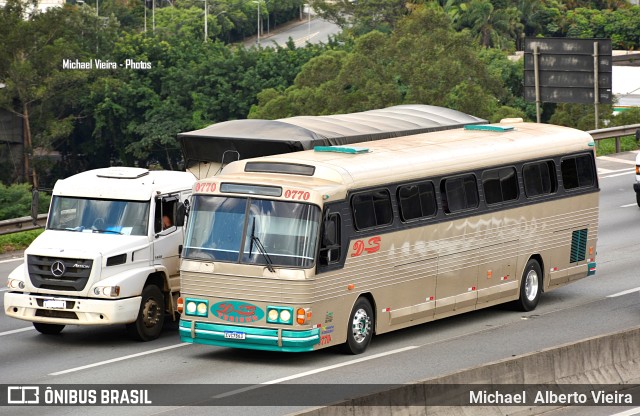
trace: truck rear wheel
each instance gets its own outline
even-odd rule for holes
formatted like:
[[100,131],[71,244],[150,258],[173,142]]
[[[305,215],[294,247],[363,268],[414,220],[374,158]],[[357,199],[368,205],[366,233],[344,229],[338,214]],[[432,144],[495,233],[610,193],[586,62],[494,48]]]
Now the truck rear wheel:
[[64,329],[65,325],[55,324],[40,323],[34,322],[33,325],[37,331],[43,334],[50,335],[54,335],[58,334]]
[[159,337],[163,327],[165,315],[165,302],[163,293],[158,286],[152,284],[147,286],[143,289],[139,312],[136,321],[126,326],[129,334],[133,339],[140,341],[150,341]]

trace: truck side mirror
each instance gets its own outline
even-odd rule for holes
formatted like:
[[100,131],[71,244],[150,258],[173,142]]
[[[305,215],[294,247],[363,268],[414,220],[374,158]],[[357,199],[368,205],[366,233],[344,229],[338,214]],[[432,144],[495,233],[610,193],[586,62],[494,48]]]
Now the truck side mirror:
[[176,223],[175,225],[179,227],[184,226],[187,208],[184,204],[179,202],[177,206],[176,215]]

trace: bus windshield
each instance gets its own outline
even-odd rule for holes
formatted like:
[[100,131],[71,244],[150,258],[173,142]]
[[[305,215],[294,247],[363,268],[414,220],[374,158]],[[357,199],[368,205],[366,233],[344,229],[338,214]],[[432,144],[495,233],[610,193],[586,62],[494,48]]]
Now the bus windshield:
[[71,197],[54,196],[52,200],[47,229],[59,230],[144,236],[148,233],[147,229],[150,201],[135,201],[79,198]]
[[317,206],[302,203],[277,201],[252,198],[195,195],[192,200],[183,255],[184,258],[266,265],[270,268],[277,266],[308,268],[314,264],[317,236],[319,226],[320,210]]

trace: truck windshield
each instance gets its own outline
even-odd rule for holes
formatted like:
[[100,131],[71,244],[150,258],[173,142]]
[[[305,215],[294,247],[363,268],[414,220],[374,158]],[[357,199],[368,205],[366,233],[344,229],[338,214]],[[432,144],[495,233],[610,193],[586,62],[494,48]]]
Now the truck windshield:
[[51,203],[51,207],[48,219],[47,229],[129,235],[147,235],[148,231],[149,211],[150,201],[134,201],[78,198],[70,197],[54,196]]
[[252,198],[226,197],[199,195],[193,197],[187,228],[188,230],[183,253],[184,258],[266,265],[271,269],[276,266],[310,268],[314,262],[320,211],[317,206],[302,203],[277,201]]

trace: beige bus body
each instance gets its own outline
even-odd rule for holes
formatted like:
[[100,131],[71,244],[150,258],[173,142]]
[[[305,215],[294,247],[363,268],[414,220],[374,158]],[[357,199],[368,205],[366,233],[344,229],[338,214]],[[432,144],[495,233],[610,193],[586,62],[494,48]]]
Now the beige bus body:
[[[373,329],[378,334],[522,298],[527,274],[534,270],[536,303],[540,291],[549,291],[594,273],[598,222],[598,186],[594,166],[593,183],[587,191],[569,192],[562,187],[562,174],[558,172],[560,187],[548,198],[526,198],[521,171],[518,167],[518,202],[487,207],[479,176],[477,187],[480,191],[479,208],[445,215],[440,196],[434,221],[400,221],[396,197],[392,192],[393,214],[392,225],[351,231],[342,241],[342,258],[337,266],[321,268],[318,254],[312,267],[304,268],[269,267],[261,265],[184,258],[181,267],[182,299],[207,301],[207,318],[182,313],[180,332],[182,341],[234,347],[284,351],[301,351],[348,343],[362,311],[360,299],[366,299],[371,306]],[[354,153],[307,151],[235,162],[226,167],[220,176],[195,183],[193,195],[248,196],[219,192],[224,183],[247,184],[282,188],[282,197],[253,195],[258,198],[315,204],[326,214],[326,207],[341,201],[346,202],[339,213],[344,227],[354,221],[349,209],[351,197],[361,191],[432,179],[436,190],[440,189],[438,179],[539,160],[559,160],[566,155],[585,154],[594,160],[593,139],[585,132],[558,126],[530,123],[490,125],[495,131],[458,129],[365,143],[366,152]],[[290,306],[296,315],[301,307],[306,313],[303,325],[270,323],[258,316],[247,322],[239,315],[217,312],[214,305],[225,305],[233,311],[231,304],[241,308],[243,304],[265,311],[274,306]],[[245,171],[247,164],[264,163],[314,167],[313,176]],[[285,331],[303,331],[308,343],[285,343]],[[274,340],[249,342],[250,334],[261,335],[259,330],[277,330]],[[582,256],[574,257],[576,248],[583,250]],[[223,339],[223,332],[237,334]],[[355,346],[350,352],[363,352]],[[321,247],[320,236],[313,236]],[[532,259],[540,268],[532,268]]]

